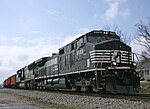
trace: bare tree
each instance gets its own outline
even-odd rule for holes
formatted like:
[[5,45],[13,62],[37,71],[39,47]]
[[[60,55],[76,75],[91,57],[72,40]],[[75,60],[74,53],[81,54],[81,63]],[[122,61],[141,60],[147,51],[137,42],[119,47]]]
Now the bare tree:
[[144,56],[150,57],[150,18],[149,18],[147,23],[145,23],[141,21],[141,22],[136,24],[135,26],[137,31],[137,35],[136,42],[138,43],[135,43],[145,47],[146,49],[146,50],[142,52],[144,52]]
[[127,44],[130,44],[131,42],[131,41],[130,37],[127,37],[127,35],[125,32],[124,33],[122,29],[121,29],[116,25],[113,26],[115,32],[120,36],[122,41]]

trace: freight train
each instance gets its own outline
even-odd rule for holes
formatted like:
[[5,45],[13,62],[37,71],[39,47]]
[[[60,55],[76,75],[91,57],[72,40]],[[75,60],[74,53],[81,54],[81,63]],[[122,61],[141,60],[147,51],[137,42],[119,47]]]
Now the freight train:
[[79,37],[70,43],[60,48],[58,53],[53,53],[52,56],[47,57],[43,57],[18,70],[15,75],[16,77],[16,83],[12,85],[6,84],[7,78],[4,83],[4,87],[10,87],[10,86],[18,88],[28,89],[57,90],[62,89],[66,89],[73,90],[78,92],[82,91],[91,92],[95,91],[98,92],[102,91],[106,93],[125,94],[138,93],[140,90],[140,81],[139,74],[135,71],[136,65],[134,58],[134,53],[132,53],[131,47],[122,42],[119,36],[113,31],[94,30]]

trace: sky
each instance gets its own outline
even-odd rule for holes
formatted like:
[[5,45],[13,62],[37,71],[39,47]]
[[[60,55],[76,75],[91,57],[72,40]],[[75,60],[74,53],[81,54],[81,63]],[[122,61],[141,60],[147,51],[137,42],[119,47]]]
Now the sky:
[[79,36],[95,29],[98,30],[107,30],[109,26],[109,30],[113,30],[116,24],[126,35],[127,37],[131,39],[130,47],[131,46],[134,52],[140,52],[143,48],[138,46],[134,44],[134,37],[136,36],[136,32],[135,25],[141,21],[147,21],[148,17],[150,17],[150,1],[148,0],[58,0],[0,0],[0,83],[2,83],[4,79],[16,73],[17,70],[21,68],[42,57],[49,56],[53,53],[57,53],[59,48],[72,41]]

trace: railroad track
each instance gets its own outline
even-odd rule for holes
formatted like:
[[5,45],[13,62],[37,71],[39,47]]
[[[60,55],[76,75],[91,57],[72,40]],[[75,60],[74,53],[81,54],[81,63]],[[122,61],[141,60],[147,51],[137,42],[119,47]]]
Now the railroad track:
[[58,93],[67,94],[74,95],[87,96],[98,97],[107,98],[122,99],[133,101],[140,101],[149,102],[150,104],[150,94],[139,94],[141,93],[137,94],[128,94],[130,95],[124,94],[126,95],[122,94],[111,94],[99,93],[95,92],[91,93],[82,92],[78,93],[73,91],[67,90],[61,90],[57,91],[49,91],[47,92],[54,93]]
[[115,95],[111,94],[102,94],[104,95],[100,95],[100,97],[112,98],[119,99],[123,99],[133,101],[140,101],[149,102],[150,104],[150,94],[131,94],[127,95],[119,94]]
[[150,94],[135,94],[131,95],[126,95],[132,98],[136,98],[138,101],[139,99],[148,100],[150,103]]

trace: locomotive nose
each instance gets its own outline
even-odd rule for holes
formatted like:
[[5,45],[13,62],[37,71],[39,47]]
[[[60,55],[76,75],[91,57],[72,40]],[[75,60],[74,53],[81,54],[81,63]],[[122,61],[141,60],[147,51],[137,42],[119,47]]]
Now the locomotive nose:
[[108,41],[104,41],[95,45],[95,50],[118,50],[131,51],[131,47],[128,46],[119,40],[106,40]]

